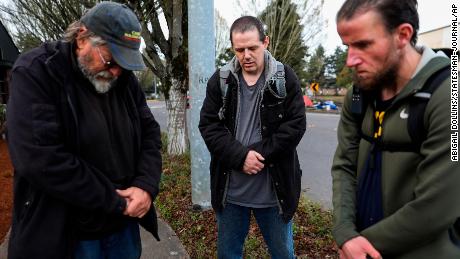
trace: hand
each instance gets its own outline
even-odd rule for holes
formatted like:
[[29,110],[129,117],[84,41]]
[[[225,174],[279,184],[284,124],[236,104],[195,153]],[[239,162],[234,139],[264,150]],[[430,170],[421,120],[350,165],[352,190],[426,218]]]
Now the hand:
[[127,205],[125,210],[123,214],[131,217],[135,217],[142,218],[149,210],[152,203],[152,200],[149,194],[145,191],[137,187],[130,187],[124,190],[116,190],[118,194],[122,197],[126,199]]
[[366,259],[367,254],[374,259],[380,259],[382,258],[380,254],[372,245],[367,239],[362,236],[359,236],[349,240],[343,244],[342,249],[339,250],[340,259]]
[[247,155],[243,166],[243,171],[247,174],[256,174],[261,171],[264,167],[264,163],[260,162],[265,160],[263,156],[257,152],[252,150],[250,150]]

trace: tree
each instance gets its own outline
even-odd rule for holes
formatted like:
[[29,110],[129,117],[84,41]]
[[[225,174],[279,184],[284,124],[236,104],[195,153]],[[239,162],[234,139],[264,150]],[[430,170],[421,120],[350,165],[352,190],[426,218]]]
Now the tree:
[[74,21],[78,20],[86,9],[95,5],[97,1],[93,0],[15,0],[9,5],[5,3],[0,4],[0,11],[7,15],[5,18],[9,24],[13,24],[17,32],[12,34],[16,40],[18,48],[22,51],[38,46],[42,42],[56,40],[60,39],[67,26]]
[[344,87],[349,88],[351,85],[352,87],[353,79],[353,70],[348,67],[344,66],[338,75],[336,79],[336,83],[338,87]]
[[215,51],[216,59],[216,64],[218,63],[218,59],[221,54],[226,53],[226,52],[230,45],[229,38],[229,28],[227,22],[220,14],[217,10],[214,10],[215,20],[214,26],[215,28],[215,43],[216,53]]
[[[168,154],[181,154],[186,151],[188,142],[186,132],[186,97],[188,89],[188,35],[187,0],[120,0],[119,2],[124,3],[131,7],[137,15],[141,23],[142,29],[142,36],[146,45],[144,59],[148,67],[161,81],[161,90],[165,97],[168,114],[167,129],[169,138],[168,145]],[[25,49],[36,43],[37,38],[41,41],[57,40],[61,38],[64,31],[70,23],[79,19],[85,10],[92,7],[99,1],[93,0],[17,0],[12,5],[0,4],[0,10],[6,13],[9,18],[9,22],[15,24],[18,32],[15,38],[19,38]],[[164,33],[160,25],[160,20],[164,20],[167,27]]]
[[136,71],[135,74],[139,81],[139,84],[144,92],[146,93],[148,92],[152,92],[153,88],[154,76],[153,72],[149,70],[144,70],[146,71]]
[[259,17],[267,26],[266,34],[270,37],[270,43],[268,48],[272,55],[278,60],[283,63],[290,65],[298,75],[305,67],[306,63],[304,58],[307,53],[307,47],[302,38],[303,27],[300,23],[300,17],[296,11],[298,9],[297,5],[291,2],[291,0],[275,0],[270,3],[262,12]]
[[325,67],[326,69],[325,60],[325,51],[322,45],[320,44],[317,48],[314,54],[309,59],[306,72],[310,82],[316,82],[320,84],[322,87],[325,83]]
[[219,68],[223,66],[229,62],[234,56],[234,53],[232,48],[230,47],[228,47],[221,53],[219,55],[216,59],[216,64],[217,68]]
[[[188,145],[186,126],[186,100],[188,89],[188,25],[187,0],[177,0],[173,1],[165,0],[125,0],[120,2],[126,3],[133,8],[141,21],[142,31],[142,36],[146,45],[146,51],[148,58],[144,57],[146,64],[149,68],[161,81],[161,90],[165,97],[166,107],[168,114],[167,126],[168,136],[168,145],[167,149],[169,154],[181,154],[186,152]],[[166,22],[167,29],[165,33],[160,26],[160,20],[164,18]]]
[[336,77],[342,70],[345,65],[347,54],[347,52],[340,47],[336,47],[333,54],[329,55],[326,59],[326,74],[331,75]]
[[347,87],[351,85],[353,78],[353,74],[350,68],[346,67],[347,51],[339,47],[336,47],[335,52],[326,58],[326,74],[334,76],[336,83],[336,87]]
[[316,38],[321,35],[321,31],[324,21],[321,13],[324,0],[259,0],[241,1],[239,0],[237,4],[242,11],[241,15],[251,15],[259,17],[267,26],[267,33],[270,38],[269,50],[273,55],[277,59],[284,63],[289,64],[294,70],[301,81],[303,86],[307,81],[305,70],[308,46],[314,45]]

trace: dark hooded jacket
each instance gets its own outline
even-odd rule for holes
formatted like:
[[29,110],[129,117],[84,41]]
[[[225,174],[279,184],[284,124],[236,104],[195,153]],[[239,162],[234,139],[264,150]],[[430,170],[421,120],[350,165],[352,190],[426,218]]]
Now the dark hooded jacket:
[[261,121],[261,132],[262,140],[249,146],[245,146],[235,139],[239,92],[239,81],[236,73],[241,69],[237,60],[233,59],[227,66],[232,71],[227,79],[228,85],[224,115],[223,119],[219,114],[223,105],[222,93],[219,78],[219,71],[215,72],[208,82],[206,96],[201,110],[199,128],[202,136],[211,154],[210,170],[211,178],[211,202],[214,209],[220,211],[225,204],[227,183],[232,170],[242,170],[245,159],[249,150],[254,150],[262,155],[265,159],[264,163],[270,174],[283,218],[287,223],[292,218],[297,208],[300,195],[301,183],[301,171],[297,154],[296,148],[303,136],[306,129],[305,107],[298,79],[292,69],[288,66],[284,65],[286,95],[282,97],[276,94],[269,81],[276,71],[276,61],[267,50],[265,56],[265,74],[266,82],[262,89],[263,97],[258,105]]
[[[138,187],[148,192],[154,200],[158,193],[161,172],[160,129],[146,103],[144,95],[133,73],[124,70],[117,83],[119,93],[128,112],[134,135],[134,144],[135,172],[130,172],[131,177],[125,186],[116,186],[108,179],[107,174],[81,158],[80,138],[86,133],[78,131],[79,118],[78,109],[80,104],[76,98],[77,75],[72,68],[72,44],[63,42],[51,42],[24,54],[18,59],[12,71],[11,80],[11,95],[9,100],[7,114],[8,126],[7,141],[14,169],[14,203],[11,234],[9,244],[9,258],[39,258],[54,259],[71,258],[77,240],[79,213],[84,210],[94,212],[93,215],[105,215],[94,222],[96,227],[106,219],[117,218],[122,222],[131,219],[122,215],[126,205],[125,200],[115,192],[115,188]],[[154,206],[140,222],[157,237],[157,221]]]

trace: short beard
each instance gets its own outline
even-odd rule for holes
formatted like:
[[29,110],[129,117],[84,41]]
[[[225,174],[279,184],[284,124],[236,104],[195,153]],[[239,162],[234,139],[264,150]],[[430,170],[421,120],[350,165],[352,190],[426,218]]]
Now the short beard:
[[397,82],[398,73],[400,66],[399,57],[397,57],[393,63],[388,66],[383,70],[375,74],[373,78],[368,79],[370,82],[366,82],[361,78],[357,74],[355,70],[353,73],[353,80],[358,87],[364,90],[369,91],[378,91],[382,90],[386,88],[392,88],[396,86]]
[[[113,86],[117,78],[118,77],[113,77],[111,73],[105,70],[99,72],[95,74],[88,70],[88,69],[85,65],[85,58],[83,57],[79,57],[78,60],[78,65],[83,74],[92,84],[97,92],[101,94],[107,93]],[[98,79],[98,78],[102,78],[108,79],[107,81]]]
[[362,89],[365,90],[379,91],[385,88],[391,88],[395,86],[396,84],[397,76],[399,68],[399,63],[392,66],[391,66],[385,70],[378,73],[371,79],[370,78],[370,82],[366,83],[361,78],[357,76],[356,72],[353,73],[353,79],[357,86]]

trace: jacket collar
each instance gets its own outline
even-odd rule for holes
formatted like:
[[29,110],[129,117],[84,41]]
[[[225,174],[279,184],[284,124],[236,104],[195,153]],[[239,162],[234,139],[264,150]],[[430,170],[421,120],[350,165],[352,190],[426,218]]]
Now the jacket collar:
[[432,74],[450,64],[450,60],[445,56],[433,56],[420,68],[418,70],[407,84],[398,95],[393,103],[397,102],[414,94],[420,90],[428,79]]
[[72,44],[68,42],[58,41],[54,41],[56,42],[45,43],[44,47],[49,54],[49,56],[46,60],[45,63],[49,73],[59,84],[64,84],[68,80],[72,73],[73,69],[72,62],[69,62],[71,58],[72,52]]

